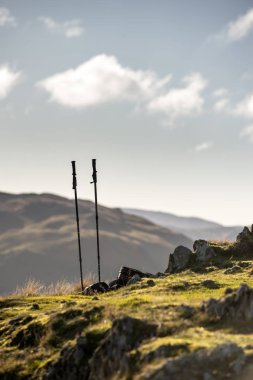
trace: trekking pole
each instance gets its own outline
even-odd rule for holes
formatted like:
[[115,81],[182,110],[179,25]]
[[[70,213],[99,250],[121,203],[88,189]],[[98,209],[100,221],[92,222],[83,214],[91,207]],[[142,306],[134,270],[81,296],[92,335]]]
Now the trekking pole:
[[75,161],[71,161],[72,166],[73,184],[72,188],[74,189],[75,199],[76,220],[77,226],[78,245],[79,255],[80,272],[81,286],[82,292],[84,289],[83,281],[82,264],[81,245],[80,238],[79,218],[78,206],[77,193],[77,187],[76,172]]
[[96,224],[96,229],[97,247],[97,251],[98,269],[98,276],[99,282],[101,281],[100,270],[100,254],[99,235],[98,216],[98,212],[97,193],[97,176],[96,163],[96,159],[92,159],[93,175],[92,173],[93,182],[91,182],[91,184],[94,183],[95,202],[95,206]]

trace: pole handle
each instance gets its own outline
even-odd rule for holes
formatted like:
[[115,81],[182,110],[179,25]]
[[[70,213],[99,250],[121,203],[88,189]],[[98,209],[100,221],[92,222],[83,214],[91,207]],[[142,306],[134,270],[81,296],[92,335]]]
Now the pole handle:
[[93,175],[92,173],[93,182],[90,183],[97,183],[97,176],[96,163],[96,159],[92,159],[92,161]]
[[73,178],[72,189],[76,189],[77,185],[76,172],[76,170],[75,161],[71,161],[72,167],[72,174]]

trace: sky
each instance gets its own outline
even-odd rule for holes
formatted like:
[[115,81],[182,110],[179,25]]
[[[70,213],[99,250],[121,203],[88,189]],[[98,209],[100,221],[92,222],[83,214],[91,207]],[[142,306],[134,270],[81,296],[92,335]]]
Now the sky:
[[76,160],[79,198],[94,200],[91,182],[91,158],[97,158],[98,180],[98,195],[100,203],[112,207],[127,207],[169,212],[187,216],[197,216],[227,225],[252,224],[253,195],[253,0],[127,0],[71,0],[4,0],[0,0],[0,159],[1,191],[16,193],[53,193],[73,198],[71,161]]

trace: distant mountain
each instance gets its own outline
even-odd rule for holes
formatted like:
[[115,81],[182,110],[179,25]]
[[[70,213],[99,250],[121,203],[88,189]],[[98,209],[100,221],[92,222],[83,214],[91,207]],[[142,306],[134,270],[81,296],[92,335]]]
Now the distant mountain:
[[[8,292],[23,282],[29,277],[33,277],[47,283],[62,279],[71,280],[78,280],[79,271],[74,204],[73,200],[50,194],[24,194],[16,195],[4,193],[0,193],[0,293]],[[169,253],[179,244],[191,247],[192,241],[181,233],[173,232],[166,228],[157,225],[141,217],[127,214],[119,209],[112,209],[100,206],[99,211],[100,236],[101,240],[101,260],[102,276],[103,280],[115,278],[117,272],[121,265],[131,266],[149,272],[164,271],[167,265]],[[87,201],[80,201],[79,205],[84,274],[96,273],[96,251],[94,209],[94,203]]]
[[145,210],[133,209],[124,208],[123,211],[129,214],[139,216],[144,218],[156,224],[163,226],[172,230],[176,232],[181,233],[193,240],[200,239],[213,240],[211,239],[220,240],[235,240],[236,236],[242,230],[242,226],[237,226],[227,227],[220,224],[199,218],[193,217],[183,217],[168,213],[152,211]]

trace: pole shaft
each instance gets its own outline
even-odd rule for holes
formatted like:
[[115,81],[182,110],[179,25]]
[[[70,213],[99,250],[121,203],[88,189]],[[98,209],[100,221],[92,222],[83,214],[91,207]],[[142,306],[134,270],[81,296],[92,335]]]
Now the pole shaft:
[[84,289],[83,280],[82,261],[81,246],[80,235],[79,216],[78,206],[77,191],[76,171],[75,165],[75,161],[72,161],[71,164],[72,164],[73,176],[73,184],[72,188],[74,189],[75,201],[76,220],[77,228],[78,246],[79,258],[80,274],[81,286],[82,292]]
[[75,195],[75,200],[76,216],[77,228],[78,244],[79,258],[80,272],[81,286],[82,292],[84,289],[83,280],[82,263],[81,247],[80,236],[79,218],[78,203],[77,196],[77,192],[76,188],[74,189]]
[[97,182],[94,182],[94,186],[95,200],[95,204],[96,222],[96,228],[97,246],[97,251],[98,269],[98,273],[99,283],[101,280],[100,263],[100,250],[99,237],[99,233],[98,216],[98,210],[97,193]]

